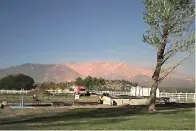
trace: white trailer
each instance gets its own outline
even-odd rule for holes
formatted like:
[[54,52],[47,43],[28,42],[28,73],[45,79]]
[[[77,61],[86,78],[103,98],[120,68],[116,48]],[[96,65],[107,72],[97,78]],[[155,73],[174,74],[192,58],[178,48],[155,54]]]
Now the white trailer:
[[[138,86],[136,87],[132,86],[130,90],[130,95],[135,96],[150,96],[150,94],[151,88],[149,87],[144,87]],[[159,87],[156,92],[156,96],[159,97],[160,95],[159,94],[160,92]]]

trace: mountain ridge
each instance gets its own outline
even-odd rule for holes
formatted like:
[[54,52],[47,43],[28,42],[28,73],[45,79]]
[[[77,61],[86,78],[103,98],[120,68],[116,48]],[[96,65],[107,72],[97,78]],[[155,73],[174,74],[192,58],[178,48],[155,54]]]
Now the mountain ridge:
[[71,81],[77,77],[81,76],[82,75],[77,72],[64,65],[56,64],[35,64],[27,63],[18,66],[14,66],[4,69],[0,69],[0,78],[10,74],[14,74],[23,73],[23,74],[31,76],[36,82],[45,82],[49,81],[58,82],[67,81]]
[[[152,81],[151,80],[152,73],[153,69],[144,67],[140,67],[125,63],[115,62],[76,62],[72,63],[60,64],[37,64],[27,63],[17,66],[13,66],[8,68],[2,69],[0,69],[0,78],[1,78],[7,75],[12,74],[22,73],[30,76],[35,79],[36,82],[45,82],[49,81],[58,82],[72,81],[76,79],[74,78],[81,77],[91,76],[96,77],[101,77],[105,79],[123,79],[128,80],[139,83],[141,85],[146,86],[150,86]],[[193,88],[195,83],[194,84],[194,80],[195,79],[190,76],[183,76],[183,74],[177,73],[176,77],[177,76],[181,76],[175,78],[175,72],[174,75],[166,78],[160,85],[160,86],[169,87],[180,87],[180,86],[189,88],[189,87]]]

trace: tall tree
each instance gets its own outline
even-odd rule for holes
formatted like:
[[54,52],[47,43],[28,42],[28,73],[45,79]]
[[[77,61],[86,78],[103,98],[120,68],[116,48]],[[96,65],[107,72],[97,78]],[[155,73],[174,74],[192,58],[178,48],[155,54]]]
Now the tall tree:
[[[143,35],[143,39],[145,43],[150,44],[156,51],[156,58],[157,60],[155,69],[152,78],[152,84],[151,88],[150,97],[149,111],[155,111],[156,91],[159,83],[171,72],[192,54],[194,53],[194,44],[195,32],[190,29],[193,24],[195,15],[194,8],[195,10],[195,5],[193,0],[142,0],[145,7],[144,17],[144,21],[148,24],[149,30]],[[184,59],[180,61],[170,69],[166,73],[162,71],[162,66],[178,52],[184,52],[188,54]]]
[[79,78],[76,78],[75,83],[77,86],[83,86],[84,84],[83,79],[81,77],[77,77]]
[[0,79],[0,89],[14,90],[18,90],[22,89],[29,90],[35,88],[34,84],[35,84],[34,80],[32,80],[34,79],[26,75],[22,74],[18,74],[16,75],[9,75]]

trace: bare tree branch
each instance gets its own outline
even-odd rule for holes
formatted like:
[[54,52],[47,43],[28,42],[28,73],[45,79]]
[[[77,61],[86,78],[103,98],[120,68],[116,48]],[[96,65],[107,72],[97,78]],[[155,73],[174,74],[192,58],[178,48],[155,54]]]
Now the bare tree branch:
[[161,64],[161,66],[170,58],[172,57],[172,54],[173,56],[175,52],[173,52],[167,56],[163,61]]
[[189,57],[195,52],[193,50],[189,55],[179,62],[174,66],[173,67],[172,69],[163,76],[160,78],[159,77],[158,84],[162,82],[171,72],[181,64]]
[[164,57],[170,53],[171,53],[176,50],[173,49],[168,51],[164,54]]
[[163,75],[161,74],[165,74],[171,70],[171,68],[162,69],[164,68],[162,68],[160,73],[160,77]]

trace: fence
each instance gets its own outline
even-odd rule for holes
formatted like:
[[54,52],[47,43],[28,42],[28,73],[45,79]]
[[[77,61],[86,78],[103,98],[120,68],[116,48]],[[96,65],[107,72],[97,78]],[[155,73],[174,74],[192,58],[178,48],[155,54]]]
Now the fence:
[[0,94],[27,94],[29,91],[30,90],[0,90]]
[[69,93],[70,94],[74,93],[74,91],[69,91],[65,90],[67,91],[59,90],[47,90],[52,94],[65,94]]
[[[110,95],[130,95],[130,92],[126,92],[116,91],[94,91],[94,93],[99,94],[99,95],[104,93],[108,93]],[[68,91],[58,90],[60,91],[56,90],[47,90],[52,94],[63,94],[70,93],[74,93],[74,91]]]
[[[159,95],[159,97],[168,97],[176,99],[176,100],[188,102],[191,101],[189,102],[194,101],[196,101],[196,93],[166,93],[160,92]],[[130,92],[126,92],[116,91],[95,91],[96,94],[100,94],[107,93],[110,95],[134,95]],[[31,90],[0,90],[0,94],[26,94]],[[50,93],[55,94],[60,94],[73,93],[73,91],[59,91],[55,90],[53,91],[49,91]]]
[[179,101],[183,101],[190,102],[188,101],[192,102],[190,101],[196,101],[196,93],[165,93],[161,92],[160,95],[160,97],[168,97],[173,98]]
[[[179,101],[192,102],[194,102],[192,101],[196,102],[196,93],[166,93],[160,92],[159,95],[159,97],[166,97],[173,98]],[[122,92],[118,91],[120,92],[112,91],[96,91],[95,93],[99,94],[108,93],[110,95],[130,95],[135,96],[130,92]]]
[[100,94],[107,93],[110,95],[130,95],[130,92],[126,92],[116,91],[95,91],[96,94]]

